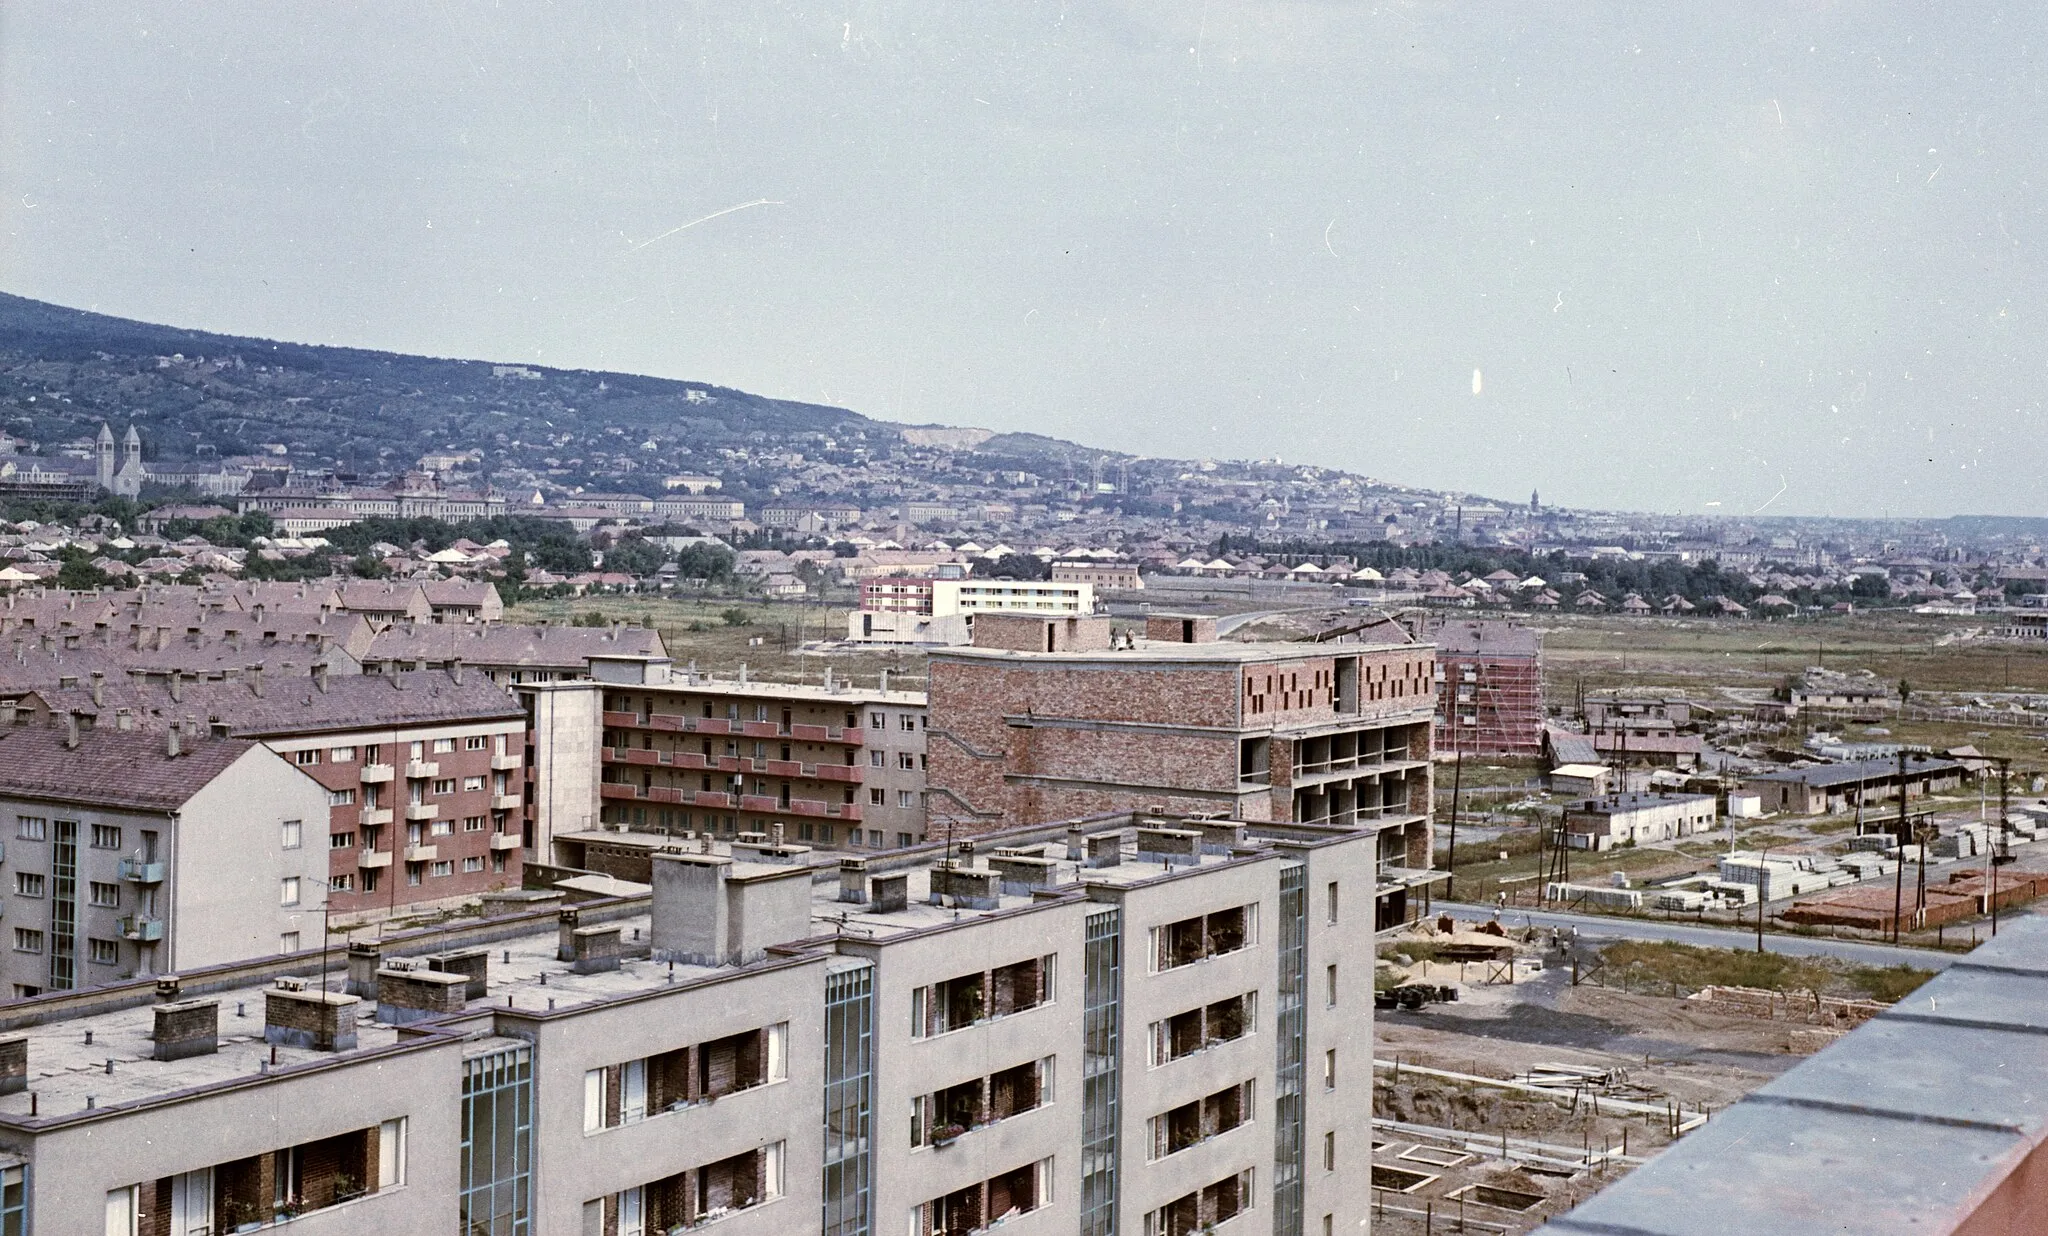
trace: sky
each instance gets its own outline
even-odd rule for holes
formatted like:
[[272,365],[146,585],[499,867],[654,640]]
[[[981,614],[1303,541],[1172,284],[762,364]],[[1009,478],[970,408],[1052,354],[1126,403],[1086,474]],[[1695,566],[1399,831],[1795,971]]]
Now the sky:
[[154,322],[269,338],[670,376],[847,407],[885,420],[1036,431],[1136,454],[1321,463],[1400,483],[1566,505],[1712,514],[2046,514],[2048,318],[2048,5],[1789,2],[1181,3],[479,3],[306,5],[9,0],[0,11],[0,290]]

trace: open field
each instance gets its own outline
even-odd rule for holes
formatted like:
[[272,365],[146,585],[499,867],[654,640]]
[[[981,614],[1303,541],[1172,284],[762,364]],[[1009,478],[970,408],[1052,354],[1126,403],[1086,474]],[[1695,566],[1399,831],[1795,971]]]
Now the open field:
[[[924,656],[914,652],[836,653],[829,657],[796,654],[803,640],[844,637],[848,607],[713,598],[701,599],[605,595],[571,599],[525,602],[508,608],[507,621],[566,623],[596,615],[604,622],[621,621],[657,628],[678,667],[694,661],[706,671],[730,675],[744,662],[752,675],[788,681],[818,680],[829,665],[840,678],[850,676],[868,686],[884,670],[889,670],[892,686],[923,687]],[[728,622],[728,612],[742,621]]]
[[1558,615],[1530,623],[1543,629],[1547,693],[1554,704],[1570,701],[1581,684],[1587,690],[1620,686],[1684,688],[1711,696],[1719,686],[1769,687],[1813,664],[1844,671],[1869,670],[1888,683],[1906,680],[1915,691],[2048,690],[2048,647],[2004,642],[1953,642],[1958,633],[1984,627],[1984,620],[1885,612],[1789,622],[1769,622]]

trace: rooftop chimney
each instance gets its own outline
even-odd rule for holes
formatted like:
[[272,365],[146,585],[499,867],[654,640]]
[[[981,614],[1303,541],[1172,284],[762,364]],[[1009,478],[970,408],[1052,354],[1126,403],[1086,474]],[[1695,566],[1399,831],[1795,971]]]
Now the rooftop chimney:
[[867,865],[865,859],[857,857],[845,857],[840,860],[839,867],[840,888],[838,900],[845,903],[861,904],[867,901]]
[[805,864],[762,866],[751,864],[740,874],[730,858],[710,855],[663,853],[653,855],[652,955],[657,959],[705,965],[742,965],[760,958],[768,946],[803,938],[809,931],[811,868]]
[[92,701],[95,707],[100,707],[104,705],[105,672],[98,670],[93,670],[90,674],[90,690]]
[[304,980],[282,979],[277,987],[265,992],[265,1041],[271,1044],[328,1052],[353,1050],[357,1045],[356,1023],[360,1000],[357,996],[304,989]]
[[907,896],[908,874],[900,871],[874,876],[870,882],[869,899],[871,909],[878,914],[906,910],[908,902]]
[[170,673],[168,679],[169,692],[173,702],[182,702],[182,672],[174,669]]
[[67,709],[64,714],[66,730],[64,745],[67,750],[77,749],[80,741],[80,731],[77,713]]
[[161,1062],[217,1053],[218,1048],[218,1001],[210,999],[162,1001],[154,1006],[154,1027],[152,1057]]
[[175,723],[166,730],[166,758],[175,759],[181,755],[181,739],[179,727]]
[[464,667],[462,660],[458,658],[451,661],[450,673],[454,685],[459,686],[463,684]]
[[328,689],[329,666],[324,660],[315,664],[313,668],[313,678],[316,690],[324,694]]
[[264,696],[263,666],[259,663],[248,667],[247,672],[252,692],[259,698]]

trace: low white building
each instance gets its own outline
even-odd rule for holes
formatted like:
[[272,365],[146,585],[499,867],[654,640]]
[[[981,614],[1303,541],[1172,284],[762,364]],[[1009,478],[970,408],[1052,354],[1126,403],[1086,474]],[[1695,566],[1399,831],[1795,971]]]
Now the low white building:
[[1713,795],[1642,792],[1610,795],[1581,801],[1565,808],[1565,825],[1568,842],[1573,848],[1602,851],[1621,846],[1676,839],[1712,830],[1717,820],[1717,802]]

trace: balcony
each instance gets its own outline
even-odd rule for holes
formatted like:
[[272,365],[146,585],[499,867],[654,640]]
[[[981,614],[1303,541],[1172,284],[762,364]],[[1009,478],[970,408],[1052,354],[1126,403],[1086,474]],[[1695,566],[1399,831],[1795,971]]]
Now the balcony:
[[363,827],[377,827],[387,825],[393,822],[394,812],[388,808],[374,808],[366,807],[360,811],[360,822]]
[[491,836],[489,844],[491,850],[499,852],[507,851],[519,848],[521,844],[521,839],[519,835],[510,833],[496,833]]
[[390,851],[370,848],[363,848],[358,851],[357,867],[367,869],[387,868],[392,865],[393,858]]
[[491,799],[491,809],[507,811],[519,809],[523,804],[522,796],[516,794],[494,794]]
[[409,760],[406,766],[406,778],[411,779],[430,779],[438,777],[440,771],[438,761]]
[[405,810],[405,818],[410,821],[426,821],[438,818],[439,808],[437,804],[426,803],[408,804]]
[[405,847],[404,854],[404,860],[408,863],[417,863],[435,860],[438,856],[437,846],[433,844],[410,844]]
[[118,863],[119,879],[139,884],[158,884],[164,881],[166,873],[165,864],[160,861],[146,861],[138,858],[124,857]]
[[491,759],[490,766],[493,771],[510,771],[520,769],[523,765],[523,755],[519,753],[494,754]]
[[118,921],[118,928],[123,938],[133,942],[149,943],[161,941],[164,935],[164,923],[161,919],[138,915],[122,916]]
[[362,766],[360,777],[361,782],[366,784],[381,783],[387,783],[393,780],[394,774],[394,769],[392,765],[387,763],[368,763]]
[[639,796],[634,786],[625,783],[609,782],[601,782],[600,787],[600,797],[604,799],[623,799],[630,800]]

